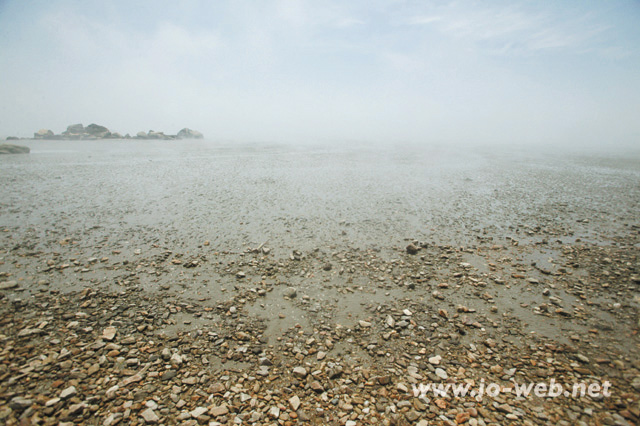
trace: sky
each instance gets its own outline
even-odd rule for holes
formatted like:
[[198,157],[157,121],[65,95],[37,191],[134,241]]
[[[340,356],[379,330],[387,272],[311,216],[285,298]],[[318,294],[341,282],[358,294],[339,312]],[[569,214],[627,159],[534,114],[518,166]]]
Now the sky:
[[370,0],[184,1],[0,0],[0,136],[29,137],[41,127],[60,133],[73,123],[97,123],[124,134],[152,130],[173,134],[185,126],[203,132],[208,139],[224,141],[363,141],[382,141],[416,143],[485,143],[602,145],[640,145],[640,1],[434,1]]

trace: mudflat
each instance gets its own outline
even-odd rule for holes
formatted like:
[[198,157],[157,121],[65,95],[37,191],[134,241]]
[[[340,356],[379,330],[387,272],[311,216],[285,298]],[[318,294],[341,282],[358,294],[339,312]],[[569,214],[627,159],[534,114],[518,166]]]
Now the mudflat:
[[[128,141],[32,141],[29,155],[0,157],[0,416],[5,424],[337,424],[473,424],[637,424],[640,420],[640,260],[640,153],[631,151],[614,152],[496,147],[453,149],[447,146],[228,144],[206,141]],[[570,390],[574,384],[609,385],[610,394],[518,396],[511,389],[522,384],[549,384],[552,380]],[[426,385],[470,385],[466,395],[417,392]],[[480,389],[494,383],[500,391],[480,394]]]

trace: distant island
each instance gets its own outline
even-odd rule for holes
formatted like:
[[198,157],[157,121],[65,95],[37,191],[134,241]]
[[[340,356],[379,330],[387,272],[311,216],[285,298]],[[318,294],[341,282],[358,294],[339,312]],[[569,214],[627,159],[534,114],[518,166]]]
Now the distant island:
[[[81,124],[74,124],[67,126],[67,130],[59,134],[54,134],[54,132],[48,129],[42,129],[34,133],[33,139],[38,140],[91,140],[114,139],[138,139],[163,140],[186,139],[203,139],[203,133],[188,128],[184,128],[175,135],[168,135],[162,132],[151,130],[147,132],[141,131],[134,136],[127,134],[123,135],[117,132],[111,132],[107,127],[93,123],[85,127]],[[21,138],[9,136],[5,140],[20,140]]]

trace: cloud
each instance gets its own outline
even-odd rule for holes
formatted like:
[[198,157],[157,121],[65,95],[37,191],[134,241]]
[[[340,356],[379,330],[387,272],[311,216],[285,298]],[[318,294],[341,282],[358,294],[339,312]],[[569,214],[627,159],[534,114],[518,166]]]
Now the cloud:
[[492,54],[526,54],[543,53],[549,51],[562,51],[576,53],[583,53],[587,51],[599,51],[595,46],[604,41],[610,26],[599,23],[598,17],[591,13],[582,11],[576,15],[572,14],[572,10],[554,10],[549,8],[525,9],[521,3],[502,7],[494,3],[483,4],[481,8],[469,3],[451,2],[437,8],[438,15],[429,15],[417,14],[406,17],[405,24],[411,26],[428,26],[435,29],[447,37],[469,43]]

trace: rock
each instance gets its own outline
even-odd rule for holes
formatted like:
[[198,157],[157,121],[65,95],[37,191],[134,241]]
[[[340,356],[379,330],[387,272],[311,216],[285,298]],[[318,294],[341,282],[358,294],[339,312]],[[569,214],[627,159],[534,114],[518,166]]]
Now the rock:
[[38,334],[40,331],[39,329],[35,329],[25,328],[26,329],[22,329],[18,334],[18,337],[24,337],[29,336],[34,334]]
[[219,406],[215,406],[209,409],[209,413],[211,416],[218,417],[226,415],[229,411],[226,405],[221,405]]
[[108,399],[113,399],[116,395],[117,391],[120,389],[119,385],[115,385],[111,387],[105,392],[105,397]]
[[430,364],[435,365],[439,365],[441,360],[442,359],[440,355],[435,355],[437,356],[430,357],[428,360]]
[[189,413],[193,418],[197,419],[201,417],[206,413],[207,413],[208,409],[200,406],[201,407],[197,407]]
[[161,352],[161,356],[163,360],[168,361],[171,357],[172,353],[170,349],[168,348],[163,348]]
[[301,403],[299,397],[296,395],[295,395],[289,399],[289,403],[293,411],[297,411]]
[[394,319],[391,315],[388,315],[386,319],[386,323],[388,326],[388,327],[392,328],[394,327],[396,323]]
[[54,406],[59,402],[61,401],[61,398],[52,398],[45,403],[45,407],[49,407]]
[[34,139],[50,139],[54,137],[54,132],[48,129],[40,129],[39,131],[34,133]]
[[332,264],[327,262],[323,266],[323,270],[328,271],[330,271],[332,268]]
[[182,379],[182,384],[191,385],[193,385],[197,383],[197,377],[195,376],[190,376],[190,377]]
[[437,376],[443,380],[444,380],[448,379],[448,375],[444,369],[440,368],[436,368],[435,371],[436,376]]
[[582,363],[588,364],[590,362],[589,358],[588,358],[582,354],[578,353],[577,355],[576,353],[576,358]]
[[161,376],[161,380],[163,381],[167,381],[172,379],[177,376],[177,372],[174,370],[166,370]]
[[86,133],[90,135],[98,138],[102,138],[109,135],[110,134],[109,129],[103,126],[93,123],[89,125],[84,129],[84,133]]
[[109,426],[117,424],[122,419],[123,415],[122,413],[111,413],[110,415],[106,417],[103,423],[103,426]]
[[275,419],[278,419],[280,416],[280,411],[279,407],[275,406],[272,406],[269,411],[269,416]]
[[307,376],[307,371],[304,367],[298,366],[293,369],[293,374],[298,377],[301,378],[303,378]]
[[160,420],[156,413],[150,408],[147,408],[147,409],[141,412],[140,415],[145,421],[146,423],[153,424],[157,423]]
[[18,285],[17,281],[12,281],[7,281],[0,283],[0,290],[4,290],[11,289],[18,287]]
[[218,382],[213,384],[208,388],[208,392],[212,394],[223,394],[226,390],[225,386],[221,383]]
[[203,139],[203,134],[197,131],[188,128],[184,128],[179,131],[177,135],[177,139]]
[[87,409],[87,404],[83,402],[81,403],[73,404],[69,406],[68,411],[69,409],[69,414],[73,416],[76,415],[80,414],[86,407]]
[[70,386],[62,391],[59,397],[64,400],[72,397],[76,395],[77,393],[77,391],[75,387],[74,386]]
[[103,339],[108,341],[112,341],[117,333],[117,329],[113,326],[109,326],[104,329],[102,336]]
[[406,246],[406,251],[408,254],[415,255],[419,250],[419,248],[414,245],[412,243]]
[[259,360],[259,364],[262,366],[272,366],[273,364],[271,360],[270,359],[265,357],[261,357]]
[[413,423],[418,420],[418,419],[420,416],[421,415],[414,410],[409,410],[405,415],[408,420]]
[[314,381],[309,385],[312,390],[317,393],[321,393],[325,390],[321,383],[318,381]]
[[26,154],[30,153],[30,149],[28,147],[20,145],[8,144],[0,144],[0,154]]
[[288,287],[284,292],[284,296],[291,299],[296,297],[297,296],[297,292],[296,288],[292,287]]
[[176,353],[173,353],[170,359],[170,363],[173,365],[179,366],[180,365],[183,363],[183,357]]
[[167,136],[162,132],[157,132],[152,130],[148,130],[150,131],[147,134],[147,138],[150,139],[167,139]]
[[368,328],[371,327],[372,323],[367,321],[361,320],[360,319],[359,324],[360,326],[364,328]]
[[466,422],[470,419],[470,414],[467,412],[463,412],[457,414],[455,419],[457,424],[462,424]]
[[67,130],[62,134],[80,134],[85,133],[84,125],[80,124],[73,124],[68,126],[67,125]]
[[381,376],[377,378],[377,380],[379,384],[384,386],[390,384],[391,382],[391,377],[387,375],[383,376]]
[[30,399],[24,398],[19,396],[11,399],[9,403],[9,407],[14,410],[19,411],[25,410],[26,409],[30,407],[33,403],[34,402]]

